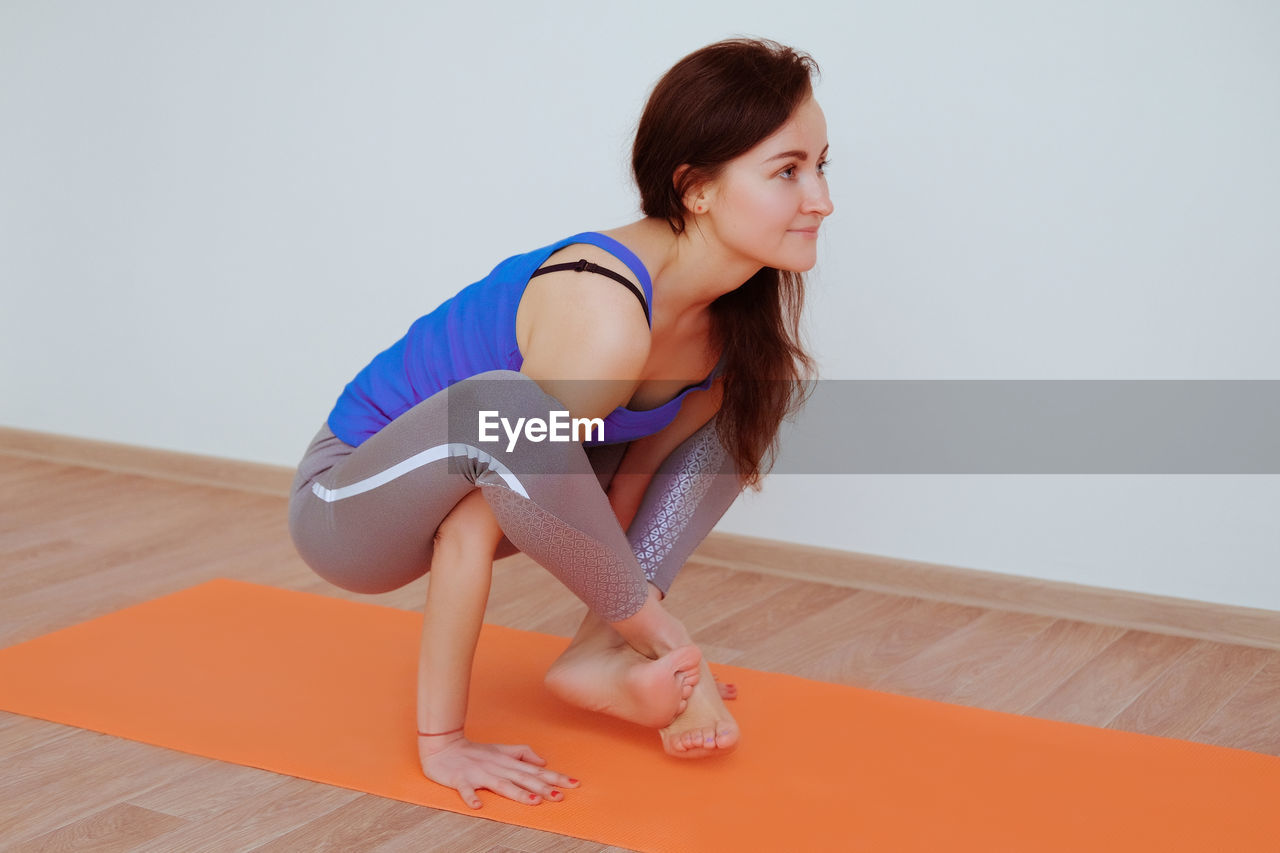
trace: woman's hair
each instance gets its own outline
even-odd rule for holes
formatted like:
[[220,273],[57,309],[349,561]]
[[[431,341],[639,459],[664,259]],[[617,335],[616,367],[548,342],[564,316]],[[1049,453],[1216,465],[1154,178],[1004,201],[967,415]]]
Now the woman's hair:
[[[632,166],[645,216],[665,218],[676,235],[686,228],[685,194],[700,183],[715,180],[728,162],[740,156],[780,129],[812,94],[811,77],[819,72],[816,62],[806,54],[769,40],[737,38],[718,42],[698,50],[679,61],[657,83],[642,114],[633,147]],[[801,273],[764,267],[739,287],[711,303],[713,341],[721,350],[724,397],[716,426],[746,485],[758,489],[776,454],[780,422],[803,404],[814,363],[801,346],[799,324],[804,300],[804,281]],[[677,168],[687,163],[689,168],[676,177]]]

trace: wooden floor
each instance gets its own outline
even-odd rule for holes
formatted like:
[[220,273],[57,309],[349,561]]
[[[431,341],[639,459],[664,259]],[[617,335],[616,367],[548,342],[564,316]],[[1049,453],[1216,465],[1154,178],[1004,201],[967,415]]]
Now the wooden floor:
[[[968,705],[1191,740],[1280,755],[1280,652],[838,587],[701,564],[694,557],[683,571],[667,601],[713,661]],[[7,850],[245,851],[249,850],[422,851],[597,851],[617,848],[411,805],[0,712],[0,847]],[[220,576],[415,609],[422,604],[426,580],[386,596],[350,596],[315,578],[293,552],[285,528],[284,499],[0,455],[0,647]],[[487,622],[569,636],[585,609],[545,571],[518,557],[498,563]]]

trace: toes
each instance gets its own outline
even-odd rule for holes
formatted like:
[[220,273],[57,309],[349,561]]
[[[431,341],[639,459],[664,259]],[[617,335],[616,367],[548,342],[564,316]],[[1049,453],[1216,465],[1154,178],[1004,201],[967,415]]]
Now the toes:
[[700,650],[695,646],[690,645],[677,648],[668,654],[668,658],[671,662],[675,671],[681,673],[688,684],[696,684],[700,678],[699,665],[702,658]]
[[681,734],[678,744],[681,751],[706,750],[714,750],[720,748],[729,748],[736,740],[736,731],[730,727],[722,729],[718,726],[711,726],[692,729]]
[[671,735],[666,740],[668,751],[674,754],[691,754],[690,757],[712,754],[720,750],[728,751],[736,746],[738,735],[736,727],[729,723],[718,722],[713,725],[697,727]]

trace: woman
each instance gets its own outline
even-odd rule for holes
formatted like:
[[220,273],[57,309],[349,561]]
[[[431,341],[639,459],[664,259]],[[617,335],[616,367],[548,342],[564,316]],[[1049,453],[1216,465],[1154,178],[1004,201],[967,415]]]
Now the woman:
[[[349,384],[300,465],[289,516],[298,551],[319,574],[345,589],[373,593],[395,589],[430,571],[419,666],[418,743],[424,775],[455,790],[475,809],[481,787],[528,805],[559,800],[579,782],[549,768],[529,747],[474,743],[464,733],[468,684],[495,558],[524,550],[587,603],[589,612],[571,645],[546,675],[547,687],[569,703],[658,728],[668,754],[700,758],[733,749],[740,733],[687,630],[660,604],[677,570],[745,486],[756,488],[771,459],[780,420],[798,405],[812,364],[797,342],[803,272],[815,264],[817,229],[832,209],[825,176],[826,122],[812,95],[810,76],[818,70],[810,57],[769,41],[734,39],[710,45],[681,60],[657,84],[641,117],[632,157],[645,218],[606,232],[584,232],[506,261],[412,326],[405,337],[377,357]],[[600,430],[562,442],[548,439],[558,413],[595,422]]]

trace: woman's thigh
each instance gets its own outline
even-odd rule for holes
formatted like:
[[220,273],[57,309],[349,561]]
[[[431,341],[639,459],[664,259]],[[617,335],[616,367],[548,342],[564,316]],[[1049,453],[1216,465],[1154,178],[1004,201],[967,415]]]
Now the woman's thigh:
[[436,458],[422,458],[423,454],[449,444],[447,413],[443,399],[430,398],[402,415],[355,449],[340,442],[324,427],[302,462],[290,508],[290,530],[299,553],[312,569],[333,584],[355,592],[378,593],[400,588],[430,570],[435,530],[455,505],[476,487],[464,468],[443,452]]
[[[484,465],[458,453],[460,402],[450,404],[448,388],[412,408],[356,448],[339,441],[326,426],[316,436],[299,467],[290,508],[290,529],[299,553],[318,574],[338,586],[357,592],[376,593],[399,588],[426,573],[430,569],[436,529],[452,509],[478,485]],[[604,501],[603,495],[625,451],[626,444],[587,448],[586,459],[598,485],[597,500]],[[530,381],[498,381],[486,386],[496,395],[510,399],[513,390]],[[520,551],[506,536],[495,551],[495,560]],[[496,483],[492,470],[484,478],[484,485]]]

